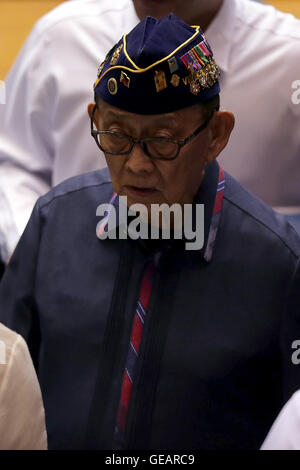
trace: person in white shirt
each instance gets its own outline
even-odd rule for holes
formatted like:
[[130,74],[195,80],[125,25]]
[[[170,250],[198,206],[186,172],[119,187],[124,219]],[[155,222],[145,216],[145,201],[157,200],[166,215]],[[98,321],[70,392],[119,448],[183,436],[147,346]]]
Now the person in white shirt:
[[0,450],[47,450],[47,437],[45,425],[45,415],[40,388],[27,346],[23,338],[0,323]]
[[261,450],[300,450],[300,389],[292,395],[292,396],[283,408],[275,421],[264,442],[261,447]]
[[300,213],[300,134],[299,130],[300,100],[300,21],[269,6],[247,0],[219,0],[184,2],[180,0],[169,0],[162,2],[149,2],[145,0],[78,0],[74,2],[65,2],[37,22],[6,79],[6,105],[1,108],[0,122],[0,256],[5,262],[12,252],[27,222],[36,199],[58,183],[70,176],[103,167],[105,158],[95,151],[92,138],[88,138],[89,121],[86,111],[87,104],[92,100],[91,87],[97,67],[103,60],[104,51],[113,46],[124,32],[132,29],[145,14],[160,17],[172,11],[191,24],[200,24],[213,48],[216,60],[221,70],[222,109],[230,108],[236,116],[236,124],[231,141],[220,159],[221,165],[246,187],[273,207],[285,213]]

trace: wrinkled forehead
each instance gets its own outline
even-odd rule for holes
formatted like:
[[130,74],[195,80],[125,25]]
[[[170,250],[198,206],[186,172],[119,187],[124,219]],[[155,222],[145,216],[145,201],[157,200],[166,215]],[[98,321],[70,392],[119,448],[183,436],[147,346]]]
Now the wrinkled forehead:
[[137,125],[143,123],[150,125],[151,124],[164,125],[168,124],[170,126],[178,124],[199,118],[203,115],[203,110],[200,104],[191,106],[174,112],[158,114],[146,115],[142,115],[129,112],[109,104],[100,98],[97,98],[97,104],[99,111],[99,118],[108,122],[118,120],[116,121],[125,122]]

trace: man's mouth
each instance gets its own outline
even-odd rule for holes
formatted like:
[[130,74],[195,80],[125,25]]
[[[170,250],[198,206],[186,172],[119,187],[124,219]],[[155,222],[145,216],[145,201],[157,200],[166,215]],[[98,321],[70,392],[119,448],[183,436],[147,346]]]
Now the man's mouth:
[[144,187],[140,186],[126,185],[125,187],[128,192],[136,195],[143,196],[148,196],[158,191],[153,187]]

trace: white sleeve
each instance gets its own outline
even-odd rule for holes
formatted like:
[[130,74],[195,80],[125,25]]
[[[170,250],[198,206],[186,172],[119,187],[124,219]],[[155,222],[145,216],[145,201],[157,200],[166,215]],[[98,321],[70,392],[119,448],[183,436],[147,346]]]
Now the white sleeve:
[[300,450],[300,391],[297,391],[285,405],[279,414],[260,449],[262,450]]
[[29,218],[36,199],[50,189],[53,151],[51,115],[47,114],[54,92],[47,64],[47,43],[50,39],[47,34],[41,34],[40,23],[37,23],[18,56],[5,81],[6,93],[6,103],[0,106],[0,230],[1,258],[6,261],[6,256],[10,255]]
[[8,362],[4,364],[5,354],[2,348],[0,359],[0,450],[47,450],[47,437],[46,433],[44,409],[42,401],[40,388],[28,349],[24,340],[20,335],[16,335],[16,340],[12,346]]

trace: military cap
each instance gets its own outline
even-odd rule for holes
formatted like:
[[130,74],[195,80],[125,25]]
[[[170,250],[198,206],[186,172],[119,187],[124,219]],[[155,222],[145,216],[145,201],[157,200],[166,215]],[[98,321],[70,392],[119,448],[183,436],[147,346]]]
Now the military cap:
[[188,25],[174,14],[170,14],[160,19],[145,17],[129,34],[125,34],[122,38],[108,53],[98,69],[97,79],[94,84],[95,101],[98,97],[111,105],[135,114],[157,114],[171,112],[206,101],[220,93],[220,89],[218,80],[219,70],[213,58],[213,53],[200,27]]

